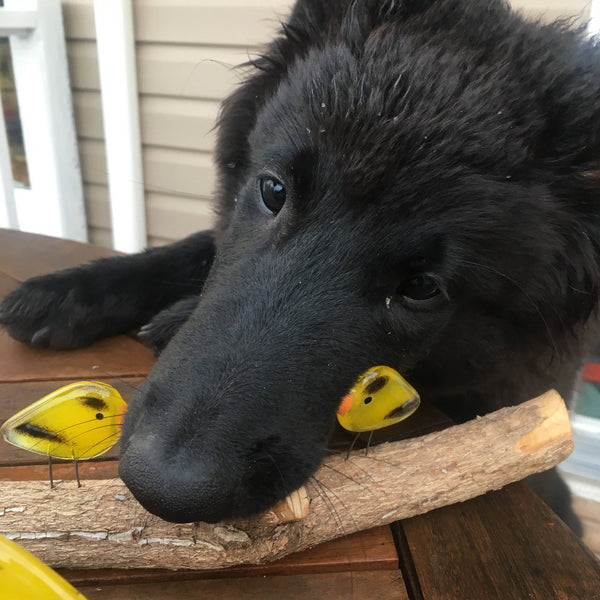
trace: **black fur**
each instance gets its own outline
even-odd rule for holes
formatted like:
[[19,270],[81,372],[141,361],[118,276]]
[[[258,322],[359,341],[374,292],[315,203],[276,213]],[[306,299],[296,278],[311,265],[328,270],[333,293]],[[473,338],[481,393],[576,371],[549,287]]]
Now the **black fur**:
[[[600,200],[600,50],[581,33],[563,25],[529,24],[498,0],[299,0],[290,18],[243,85],[222,106],[217,151],[219,220],[215,231],[136,256],[108,260],[29,281],[5,299],[0,319],[16,339],[58,348],[73,347],[150,321],[141,335],[163,354],[128,410],[123,433],[121,475],[138,499],[152,512],[174,521],[214,520],[264,509],[307,480],[320,464],[337,404],[359,373],[378,363],[398,368],[424,396],[460,421],[534,396],[553,386],[568,397],[587,348],[598,305]],[[274,177],[284,184],[288,196],[279,214],[272,214],[261,201],[260,177]],[[568,503],[561,495],[555,505],[569,521]],[[440,292],[427,297],[424,288],[434,285]]]

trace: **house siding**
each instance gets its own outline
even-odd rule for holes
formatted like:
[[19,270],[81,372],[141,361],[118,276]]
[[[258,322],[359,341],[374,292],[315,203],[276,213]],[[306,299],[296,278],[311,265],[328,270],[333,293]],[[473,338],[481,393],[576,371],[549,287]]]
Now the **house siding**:
[[[215,139],[214,126],[220,102],[239,82],[243,72],[234,68],[259,51],[260,46],[271,39],[280,22],[289,12],[292,0],[133,0],[134,19],[148,240],[148,246],[161,245],[212,225],[213,217],[210,200],[215,181],[212,154]],[[83,179],[90,242],[108,247],[112,246],[109,202],[92,0],[62,0],[71,81]],[[589,13],[589,0],[518,0],[513,3],[527,15],[547,20],[575,15],[584,20]]]

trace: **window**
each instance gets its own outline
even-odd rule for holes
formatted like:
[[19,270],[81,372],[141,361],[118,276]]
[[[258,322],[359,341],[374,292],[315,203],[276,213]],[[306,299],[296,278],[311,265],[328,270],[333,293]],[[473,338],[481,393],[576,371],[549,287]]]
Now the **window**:
[[18,187],[29,187],[29,176],[25,154],[23,138],[16,92],[12,60],[8,38],[0,38],[0,90],[9,146],[13,178]]

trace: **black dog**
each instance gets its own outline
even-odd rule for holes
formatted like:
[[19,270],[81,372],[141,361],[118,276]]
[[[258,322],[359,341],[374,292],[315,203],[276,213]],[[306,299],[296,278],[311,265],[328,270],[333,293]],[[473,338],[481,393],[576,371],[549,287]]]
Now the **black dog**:
[[[552,387],[569,396],[594,325],[600,279],[600,48],[565,26],[527,23],[497,0],[299,0],[287,24],[243,85],[222,105],[217,152],[219,221],[216,229],[140,255],[110,259],[27,281],[4,300],[0,319],[13,337],[37,345],[68,349],[148,323],[140,334],[163,355],[131,404],[124,426],[120,474],[140,502],[151,511],[171,521],[215,520],[265,509],[307,480],[320,465],[338,402],[360,373],[376,363],[396,367],[427,398],[459,421],[532,397]],[[560,509],[563,487],[551,501]]]

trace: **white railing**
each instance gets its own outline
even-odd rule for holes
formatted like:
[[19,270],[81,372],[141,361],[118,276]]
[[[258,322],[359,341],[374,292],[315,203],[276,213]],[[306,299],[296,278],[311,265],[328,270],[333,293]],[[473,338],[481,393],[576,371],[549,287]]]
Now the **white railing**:
[[69,82],[60,0],[5,0],[4,7],[0,9],[0,36],[9,36],[13,63],[18,103],[30,184],[30,189],[14,188],[4,118],[0,120],[0,226],[8,227],[86,242],[87,234],[82,183]]

